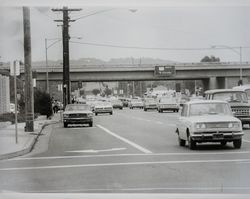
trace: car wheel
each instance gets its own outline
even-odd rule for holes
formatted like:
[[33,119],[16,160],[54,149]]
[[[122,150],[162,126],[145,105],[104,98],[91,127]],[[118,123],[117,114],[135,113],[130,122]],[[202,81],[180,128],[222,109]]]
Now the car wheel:
[[67,128],[68,125],[65,121],[64,124],[64,128]]
[[114,114],[112,113],[114,112],[110,112],[110,115]]
[[240,149],[242,144],[242,139],[238,139],[240,140],[235,140],[234,139],[233,144],[236,149]]
[[144,111],[147,111],[146,107],[145,109],[144,107]]
[[93,122],[90,122],[89,125],[89,127],[93,127]]
[[180,138],[178,134],[178,138],[179,146],[185,146],[186,142],[186,141]]
[[193,140],[192,139],[189,135],[188,139],[188,143],[189,149],[194,150],[196,147],[196,142]]
[[96,117],[98,114],[99,113],[95,113]]
[[221,141],[221,146],[226,146],[227,142],[228,141]]

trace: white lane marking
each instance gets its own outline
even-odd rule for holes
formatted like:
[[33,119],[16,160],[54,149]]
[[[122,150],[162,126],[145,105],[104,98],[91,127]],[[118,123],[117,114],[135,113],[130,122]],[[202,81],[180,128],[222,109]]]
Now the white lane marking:
[[[238,187],[233,187],[229,186],[227,187],[223,186],[223,189],[220,185],[219,187],[150,187],[142,188],[144,187],[138,188],[106,188],[80,189],[63,189],[63,199],[67,193],[71,193],[70,196],[74,196],[74,192],[82,193],[83,192],[90,192],[117,191],[146,191],[165,190],[190,190],[194,191],[201,190],[210,190],[216,191],[216,190],[221,192],[223,190],[250,190],[250,187],[242,186],[244,187],[236,186]],[[208,198],[207,196],[209,195],[209,198],[217,199],[233,199],[237,198],[244,199],[249,199],[249,195],[244,194],[240,195],[241,197],[239,197],[239,194],[230,194],[230,198],[228,194],[205,194],[200,195],[196,193],[194,194],[185,194],[185,198],[183,194],[179,194],[179,198],[177,194],[172,194],[173,198],[178,199],[183,199],[181,198],[189,199]],[[62,192],[62,190],[52,190],[50,189],[45,191],[37,190],[27,191],[24,193],[43,193],[45,192],[47,197],[49,194],[47,193],[55,193]],[[152,194],[151,193],[149,199],[155,198],[169,198],[165,193],[163,197],[162,197],[158,194],[156,194],[160,197],[156,197],[156,195]],[[139,193],[141,194],[136,194],[137,198],[140,198],[147,199],[149,195],[143,194]],[[113,198],[117,199],[119,197],[119,193],[113,195],[107,194],[109,199]],[[16,192],[12,192],[4,190],[0,193],[18,193]],[[130,198],[128,194],[126,194],[126,198]],[[95,197],[92,199],[96,199],[99,197]],[[124,193],[122,193],[122,196],[124,196]],[[144,197],[139,197],[139,196],[143,196]],[[243,197],[242,196],[247,196],[245,197],[241,198]],[[88,198],[92,198],[93,197],[88,197]],[[91,194],[91,196],[95,195]]]
[[121,154],[112,154],[94,155],[89,155],[71,156],[59,156],[43,157],[39,157],[21,158],[17,158],[2,160],[1,161],[15,161],[32,160],[48,160],[59,159],[63,159],[82,158],[87,158],[106,157],[118,157],[137,156],[148,156],[146,157],[153,156],[183,156],[202,155],[200,156],[209,155],[223,155],[242,154],[250,154],[250,151],[244,151],[240,152],[222,152],[204,153],[161,153],[143,154]]
[[91,149],[89,150],[81,150],[67,151],[65,152],[74,153],[93,153],[106,152],[115,151],[126,150],[126,148],[112,148],[110,149],[96,150]]
[[234,163],[245,162],[249,162],[249,159],[235,159],[233,160],[195,160],[175,161],[162,161],[142,162],[131,162],[113,163],[109,163],[93,164],[89,164],[69,165],[48,166],[32,167],[28,167],[8,168],[0,168],[0,171],[7,171],[26,170],[30,170],[49,169],[70,168],[74,168],[91,167],[99,167],[118,166],[132,166],[143,165],[162,164],[181,164],[206,163]]
[[243,143],[244,142],[250,143],[250,141],[248,140],[242,139]]
[[152,154],[152,152],[147,149],[146,149],[143,147],[131,141],[116,134],[112,132],[106,128],[100,125],[97,125],[97,127],[101,128],[103,130],[107,133],[117,138],[130,145],[136,148],[142,152],[148,154]]

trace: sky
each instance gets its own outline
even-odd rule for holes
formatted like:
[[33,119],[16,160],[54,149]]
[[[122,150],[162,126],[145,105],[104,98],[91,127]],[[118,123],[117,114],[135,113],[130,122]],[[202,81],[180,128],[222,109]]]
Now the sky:
[[[240,61],[240,46],[241,48],[242,61],[250,61],[250,4],[243,4],[247,1],[234,0],[204,1],[204,4],[188,4],[178,0],[178,4],[168,4],[164,3],[148,4],[138,0],[138,4],[129,3],[121,6],[110,0],[108,5],[96,0],[91,5],[90,1],[85,0],[81,5],[69,4],[69,8],[82,8],[82,11],[72,12],[69,15],[71,19],[76,19],[75,23],[71,21],[69,30],[71,38],[70,43],[70,59],[91,58],[101,59],[107,61],[113,58],[119,58],[130,57],[137,58],[148,57],[168,60],[178,62],[198,62],[206,55],[213,55],[220,58],[223,61]],[[51,8],[60,8],[59,4],[51,3],[55,1],[47,1],[47,4],[28,4],[30,8],[32,55],[32,61],[45,61],[45,38],[48,38],[48,60],[58,60],[62,59],[62,44],[61,40],[62,34],[61,24],[53,21],[57,19],[62,19],[62,14],[59,12],[53,12]],[[18,4],[9,4],[5,2],[0,7],[0,61],[6,62],[11,61],[16,59],[23,60],[23,36],[22,5]]]

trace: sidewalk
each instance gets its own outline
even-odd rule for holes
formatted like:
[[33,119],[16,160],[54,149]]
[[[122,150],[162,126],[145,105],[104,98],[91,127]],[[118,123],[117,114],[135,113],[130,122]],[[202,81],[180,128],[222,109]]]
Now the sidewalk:
[[23,155],[29,153],[32,149],[37,140],[38,137],[42,131],[42,129],[46,126],[50,124],[56,123],[60,121],[60,113],[58,113],[53,116],[51,120],[47,120],[46,118],[42,117],[41,117],[34,121],[34,132],[25,132],[24,129],[25,123],[18,123],[18,143],[16,144],[15,128],[15,124],[9,125],[3,125],[0,129],[0,160],[7,159]]

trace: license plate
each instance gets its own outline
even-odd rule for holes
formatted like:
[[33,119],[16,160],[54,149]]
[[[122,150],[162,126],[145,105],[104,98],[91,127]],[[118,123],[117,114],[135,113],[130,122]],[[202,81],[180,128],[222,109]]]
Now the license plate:
[[223,139],[224,138],[223,134],[213,134],[213,138],[218,139]]

